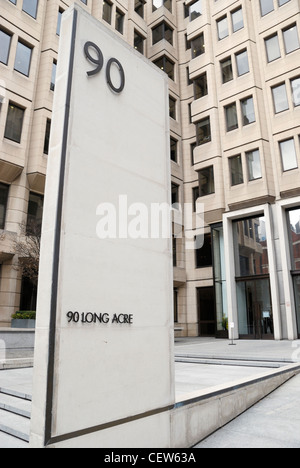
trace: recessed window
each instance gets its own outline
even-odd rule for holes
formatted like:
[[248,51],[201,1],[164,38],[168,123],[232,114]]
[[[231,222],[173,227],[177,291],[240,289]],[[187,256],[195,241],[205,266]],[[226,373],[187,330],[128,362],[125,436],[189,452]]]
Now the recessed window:
[[152,33],[153,41],[153,45],[154,45],[164,39],[172,45],[173,45],[173,30],[167,23],[163,22],[153,28]]
[[245,126],[255,122],[256,120],[255,115],[254,102],[253,97],[249,97],[249,98],[242,100],[241,103],[243,121],[243,125]]
[[125,16],[123,12],[118,9],[116,11],[116,15],[115,28],[119,33],[123,35],[124,31],[124,22]]
[[104,0],[103,3],[103,17],[102,15],[103,20],[110,24],[111,24],[112,20],[112,4],[106,0]]
[[7,118],[6,122],[6,126],[4,136],[6,138],[17,143],[21,143],[22,130],[25,111],[24,109],[10,102],[8,108]]
[[204,35],[202,32],[200,35],[191,41],[192,58],[194,59],[195,58],[205,53]]
[[19,40],[17,47],[14,69],[20,73],[26,76],[29,76],[31,60],[32,53],[32,49],[21,42]]
[[238,128],[238,123],[237,108],[236,103],[233,103],[225,107],[226,123],[228,133],[229,132],[234,130]]
[[8,64],[9,55],[10,49],[11,39],[11,35],[1,30],[0,31],[0,62],[6,65]]
[[234,186],[239,185],[244,183],[243,172],[242,162],[242,158],[241,155],[239,155],[229,159],[230,170],[231,176],[231,185]]
[[207,95],[208,95],[208,90],[207,75],[205,72],[204,74],[198,77],[194,80],[194,94],[195,100],[199,99]]
[[286,29],[283,32],[285,46],[286,54],[292,53],[294,51],[299,49],[300,47],[298,32],[297,27],[298,26],[294,25],[293,26]]
[[172,161],[176,163],[177,163],[178,159],[178,141],[171,137],[170,140],[170,156]]
[[172,12],[172,0],[152,0],[152,8],[153,12],[157,10],[158,9],[163,6],[168,10],[171,12]]
[[232,61],[231,57],[229,57],[221,62],[222,81],[223,83],[224,84],[233,80],[233,72]]
[[44,145],[44,154],[48,155],[49,151],[50,134],[51,130],[51,120],[49,119],[47,119],[45,134]]
[[50,85],[50,90],[53,91],[55,90],[56,75],[57,69],[57,64],[55,60],[54,59],[52,66],[51,80]]
[[217,22],[218,36],[219,40],[222,40],[229,36],[228,20],[226,15],[225,17],[221,19],[218,21]]
[[28,235],[38,236],[41,234],[43,214],[44,196],[30,192],[29,197],[28,211],[27,222],[27,228],[26,230]]
[[144,0],[135,0],[135,4],[134,11],[142,18],[144,18],[144,8],[146,1]]
[[279,43],[278,36],[277,34],[267,39],[265,39],[266,50],[267,54],[267,58],[269,63],[274,61],[280,58],[281,56],[280,48]]
[[261,164],[260,159],[260,154],[259,150],[255,150],[246,153],[246,157],[248,168],[248,177],[249,181],[252,181],[257,180],[262,178]]
[[236,54],[236,60],[237,66],[238,76],[241,76],[245,74],[249,73],[250,69],[249,67],[248,54],[247,50],[243,51],[243,52]]
[[243,10],[240,8],[231,14],[232,18],[233,33],[234,32],[236,32],[244,28]]
[[203,6],[202,5],[202,0],[197,0],[188,6],[189,11],[189,15],[190,21],[192,21],[196,19],[202,15]]
[[168,77],[174,81],[175,75],[175,67],[174,63],[165,56],[164,56],[159,59],[153,62],[156,66],[157,66],[168,75]]
[[9,186],[8,186],[4,184],[0,183],[0,228],[2,231],[5,227],[5,222],[7,206],[8,196],[9,190]]
[[295,107],[298,106],[300,106],[300,78],[296,78],[296,79],[291,80],[292,91],[293,97],[293,102]]
[[298,168],[297,156],[296,152],[294,138],[287,140],[279,143],[280,147],[281,157],[282,159],[283,171],[287,171],[292,170]]
[[35,19],[36,19],[37,15],[38,4],[38,0],[23,0],[23,11]]
[[212,166],[199,170],[199,183],[200,197],[206,196],[215,193],[214,171],[214,170],[213,166]]
[[145,38],[139,33],[135,30],[134,33],[134,46],[135,50],[136,50],[142,54],[144,54],[144,46]]
[[260,0],[261,14],[263,16],[264,16],[274,11],[274,5],[273,0]]
[[274,105],[275,113],[279,113],[285,111],[289,109],[289,106],[287,92],[285,82],[284,84],[272,88],[273,99]]
[[198,146],[211,142],[211,134],[210,117],[208,117],[196,123],[196,127],[197,143]]

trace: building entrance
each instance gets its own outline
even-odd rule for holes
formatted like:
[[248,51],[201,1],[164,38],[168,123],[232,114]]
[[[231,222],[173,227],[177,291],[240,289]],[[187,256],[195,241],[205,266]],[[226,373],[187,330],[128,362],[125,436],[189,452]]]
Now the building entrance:
[[215,336],[216,330],[215,300],[214,287],[205,287],[203,288],[198,288],[197,292],[198,296],[198,309],[199,331],[199,336],[203,337],[208,336]]
[[262,339],[274,339],[274,330],[269,278],[262,279],[255,279],[239,281],[237,283],[238,314],[239,318],[239,332],[241,338]]

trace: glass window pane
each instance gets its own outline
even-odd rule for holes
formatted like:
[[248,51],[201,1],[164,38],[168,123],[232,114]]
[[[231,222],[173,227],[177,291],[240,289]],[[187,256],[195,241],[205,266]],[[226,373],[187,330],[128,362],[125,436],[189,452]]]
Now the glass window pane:
[[287,96],[286,85],[284,84],[277,87],[272,88],[273,98],[274,103],[275,113],[279,113],[289,109],[288,98]]
[[300,208],[292,210],[288,212],[288,226],[289,230],[290,246],[292,265],[292,270],[296,271],[300,271]]
[[201,197],[209,195],[215,193],[214,172],[213,166],[210,166],[210,167],[203,169],[199,171],[199,177],[200,197]]
[[238,75],[241,76],[249,72],[250,71],[248,58],[248,54],[247,50],[243,52],[236,55],[236,59],[237,65]]
[[256,151],[247,152],[246,155],[247,162],[248,168],[248,173],[249,181],[257,180],[258,179],[262,178],[261,164],[260,159],[260,154],[259,150],[254,150]]
[[233,32],[236,32],[244,28],[243,12],[242,8],[232,13],[232,20],[233,28]]
[[198,0],[189,6],[189,11],[190,21],[192,21],[202,15],[202,0]]
[[30,66],[31,61],[32,49],[28,47],[20,42],[18,42],[16,54],[15,64],[14,69],[22,74],[26,76],[29,76]]
[[298,78],[291,81],[293,97],[293,102],[295,106],[299,106],[300,104],[300,78]]
[[294,26],[290,28],[283,31],[285,45],[286,53],[288,54],[300,48],[299,38],[298,35],[297,27],[295,24]]
[[221,61],[222,80],[222,81],[224,84],[232,80],[233,80],[233,70],[231,57],[230,57],[222,62]]
[[103,20],[104,20],[110,24],[111,24],[112,18],[112,4],[105,0],[103,2]]
[[268,14],[273,11],[274,11],[274,5],[273,0],[260,0],[261,11],[261,15],[264,16]]
[[271,62],[281,57],[280,47],[279,44],[278,36],[276,33],[276,35],[270,38],[265,40],[267,55],[268,62]]
[[239,155],[229,159],[231,176],[231,185],[234,186],[245,183],[244,182],[243,173],[242,160],[241,155]]
[[5,219],[7,204],[8,196],[9,186],[0,183],[0,229],[4,229],[5,225]]
[[226,17],[222,19],[217,22],[218,32],[218,36],[219,40],[221,40],[229,36],[228,22],[227,15]]
[[238,121],[236,104],[237,103],[233,103],[225,108],[226,117],[226,121],[227,129],[228,132],[234,130],[238,128]]
[[41,234],[43,212],[44,196],[37,194],[31,192],[29,196],[28,212],[27,221],[27,228],[26,230],[28,235],[35,235],[37,236]]
[[36,18],[37,14],[38,2],[38,0],[23,0],[23,11],[25,12],[34,18]]
[[1,29],[0,31],[0,62],[6,65],[7,65],[9,56],[10,46],[11,40],[11,36],[3,31]]
[[208,143],[211,141],[211,134],[210,119],[209,117],[200,121],[196,124],[197,140],[198,147],[199,146]]
[[25,110],[11,103],[9,103],[8,110],[6,125],[4,137],[20,144],[21,140],[23,122]]
[[248,219],[234,222],[233,226],[235,253],[236,277],[254,276],[268,274],[269,274],[269,267],[268,252],[266,236],[266,223],[264,217],[255,217]]
[[296,151],[295,146],[294,139],[291,139],[286,141],[280,142],[280,148],[283,167],[283,170],[286,171],[294,169],[296,169],[298,166]]
[[256,120],[255,115],[254,102],[252,97],[251,97],[241,101],[242,111],[243,121],[243,125],[245,126],[255,122]]

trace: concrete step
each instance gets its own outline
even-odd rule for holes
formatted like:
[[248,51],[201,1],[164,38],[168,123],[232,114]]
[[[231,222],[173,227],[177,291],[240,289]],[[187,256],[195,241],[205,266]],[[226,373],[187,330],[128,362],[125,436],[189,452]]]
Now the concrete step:
[[[0,388],[0,444],[7,444],[11,447],[24,447],[24,443],[28,444],[29,440],[30,428],[31,406],[31,396],[17,391],[3,388]],[[2,445],[5,447],[8,445]]]
[[221,365],[233,366],[244,367],[271,368],[279,368],[288,364],[280,361],[270,361],[254,360],[236,359],[232,359],[228,358],[228,359],[218,357],[216,358],[212,358],[196,356],[192,356],[176,355],[175,358],[175,362],[180,363],[205,364],[216,365],[220,366]]
[[8,394],[0,393],[0,409],[8,411],[12,413],[17,414],[26,418],[30,419],[31,415],[31,403],[32,402],[27,399],[19,398],[17,398]]

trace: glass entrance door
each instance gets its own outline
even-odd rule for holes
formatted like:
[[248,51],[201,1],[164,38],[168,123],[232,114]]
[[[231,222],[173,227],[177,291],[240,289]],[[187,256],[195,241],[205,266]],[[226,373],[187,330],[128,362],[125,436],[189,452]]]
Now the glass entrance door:
[[239,281],[237,283],[237,292],[239,321],[239,331],[241,337],[256,339],[274,339],[274,333],[272,307],[271,303],[270,284],[269,279],[265,278],[266,279],[255,279]]

